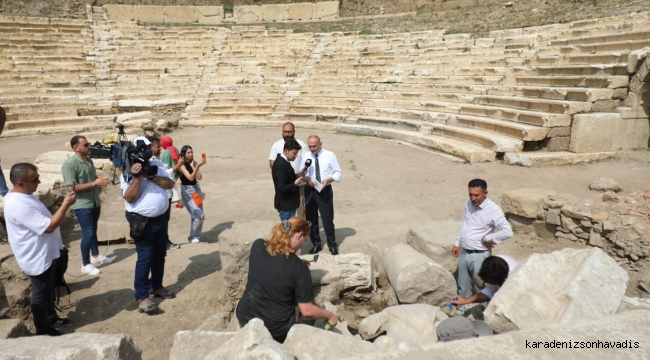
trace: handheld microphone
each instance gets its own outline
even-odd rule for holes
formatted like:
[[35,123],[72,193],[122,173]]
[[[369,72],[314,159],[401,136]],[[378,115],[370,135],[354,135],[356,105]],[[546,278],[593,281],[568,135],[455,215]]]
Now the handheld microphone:
[[302,169],[301,173],[303,177],[306,173],[308,169],[311,165],[312,164],[312,160],[310,159],[306,159],[305,162],[305,166],[303,170]]

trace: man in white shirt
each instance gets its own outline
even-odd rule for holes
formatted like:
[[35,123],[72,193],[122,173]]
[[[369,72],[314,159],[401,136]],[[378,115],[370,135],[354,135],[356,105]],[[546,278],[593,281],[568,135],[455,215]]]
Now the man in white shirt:
[[9,243],[19,266],[29,277],[32,285],[31,309],[37,335],[45,335],[54,336],[63,335],[54,328],[71,324],[69,319],[59,319],[54,309],[53,288],[53,277],[63,245],[59,227],[63,221],[68,210],[76,200],[76,192],[70,192],[54,215],[33,195],[40,183],[37,167],[32,164],[26,163],[19,163],[12,166],[10,173],[10,180],[14,187],[4,198],[5,206],[4,210]]
[[[342,172],[336,156],[333,152],[322,149],[322,143],[319,137],[315,135],[311,135],[308,139],[308,145],[310,153],[302,158],[302,164],[300,168],[304,168],[307,159],[311,159],[311,165],[307,170],[305,176],[308,180],[308,185],[305,189],[306,207],[306,219],[311,222],[311,233],[310,238],[314,246],[310,251],[310,254],[316,254],[322,250],[321,241],[319,231],[319,224],[318,215],[320,214],[327,239],[327,244],[332,255],[338,255],[338,249],[335,237],[333,197],[333,192],[331,184],[334,182],[340,182],[342,176]],[[319,192],[320,185],[322,185],[322,189]]]
[[[121,187],[123,196],[125,200],[126,216],[130,226],[130,234],[135,242],[137,256],[134,285],[136,302],[140,311],[148,313],[155,310],[159,307],[149,298],[150,292],[153,296],[169,299],[174,298],[175,294],[162,286],[163,281],[167,239],[167,222],[165,214],[169,206],[169,202],[166,190],[173,189],[174,181],[165,169],[164,164],[157,160],[149,160],[150,165],[157,165],[157,173],[153,176],[148,176],[144,173],[143,166],[137,162],[131,165],[130,172],[124,172],[121,177]],[[148,146],[152,144],[148,139],[138,138]]]
[[[295,139],[301,147],[301,149],[294,160],[290,161],[296,175],[301,171],[302,159],[309,154],[309,149],[305,143],[295,137],[295,126],[290,122],[286,122],[282,128],[282,139],[277,141],[272,145],[269,157],[269,163],[270,169],[273,169],[273,165],[278,155],[282,155],[283,153],[285,141],[289,139]],[[296,212],[296,216],[305,217],[305,203],[304,186],[299,186],[300,200],[300,205]]]
[[513,235],[511,227],[499,206],[488,198],[487,183],[481,179],[474,179],[468,183],[469,199],[466,204],[463,219],[452,250],[452,255],[456,258],[460,257],[458,267],[458,281],[459,295],[466,298],[480,291],[473,280],[479,270],[484,259],[491,255],[491,249],[495,246]]
[[510,275],[519,265],[518,261],[511,257],[506,255],[498,255],[496,256],[490,256],[484,260],[478,273],[478,277],[484,282],[485,286],[480,292],[469,297],[456,296],[452,298],[451,303],[457,305],[461,305],[473,303],[481,303],[490,301],[494,296]]

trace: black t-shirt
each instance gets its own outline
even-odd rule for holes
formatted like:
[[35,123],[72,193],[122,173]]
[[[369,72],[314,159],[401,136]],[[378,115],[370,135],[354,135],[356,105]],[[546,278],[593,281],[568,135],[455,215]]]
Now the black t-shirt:
[[291,254],[288,259],[284,254],[273,256],[268,254],[263,239],[258,239],[253,243],[250,256],[248,279],[244,294],[237,306],[236,317],[243,323],[247,323],[254,318],[261,319],[273,337],[279,337],[287,334],[291,327],[295,322],[295,308],[298,303],[310,303],[314,300],[310,270],[295,254]]
[[[181,184],[184,185],[194,185],[197,183],[196,179],[196,177],[194,181],[191,181],[187,179],[182,171],[180,171],[180,176]],[[192,174],[194,172],[194,168],[192,167],[190,163],[186,163],[183,165],[187,170],[189,174]]]

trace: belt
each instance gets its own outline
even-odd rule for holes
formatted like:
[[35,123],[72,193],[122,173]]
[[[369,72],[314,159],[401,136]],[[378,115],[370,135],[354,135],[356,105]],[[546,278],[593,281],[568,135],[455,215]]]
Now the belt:
[[469,254],[476,253],[481,253],[489,251],[490,250],[472,250],[464,249],[463,247],[463,250],[467,253],[471,253]]

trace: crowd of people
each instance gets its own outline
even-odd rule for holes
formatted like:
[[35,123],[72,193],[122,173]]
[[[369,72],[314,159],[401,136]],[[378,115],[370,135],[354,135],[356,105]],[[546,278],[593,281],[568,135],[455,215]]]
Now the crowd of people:
[[[309,254],[318,254],[322,249],[319,224],[320,214],[330,254],[339,255],[334,224],[334,197],[333,184],[341,182],[342,172],[335,154],[323,148],[320,137],[311,134],[305,143],[296,138],[294,125],[288,122],[282,126],[282,139],[272,145],[269,161],[275,191],[274,204],[281,221],[274,226],[268,239],[257,239],[252,243],[247,285],[235,313],[241,327],[254,318],[261,318],[275,340],[282,342],[300,314],[307,317],[326,320],[332,327],[338,323],[338,315],[315,306],[309,264],[297,256],[309,236],[312,244]],[[82,257],[81,272],[87,275],[97,275],[101,273],[97,266],[111,263],[111,258],[99,253],[97,237],[98,220],[101,213],[100,189],[110,184],[107,177],[98,176],[90,154],[90,144],[84,136],[76,135],[70,141],[74,154],[63,163],[62,172],[67,193],[60,208],[52,215],[34,194],[40,182],[37,167],[26,162],[12,165],[9,177],[14,189],[5,196],[5,214],[9,241],[18,263],[33,283],[31,307],[38,335],[61,335],[57,328],[70,324],[70,320],[58,318],[53,306],[52,281],[60,253],[65,250],[59,228],[67,210],[72,209],[82,230],[80,248]],[[169,240],[168,227],[176,183],[180,180],[180,201],[190,215],[189,243],[199,243],[205,217],[200,182],[203,177],[201,169],[207,162],[204,154],[198,162],[190,145],[183,146],[179,152],[168,135],[160,139],[153,137],[138,137],[132,142],[145,145],[152,154],[149,164],[156,167],[155,174],[144,170],[142,162],[135,162],[120,175],[120,185],[131,236],[135,244],[137,256],[134,277],[135,300],[139,311],[149,313],[158,308],[152,297],[171,299],[176,295],[163,286],[166,250],[180,247]],[[465,304],[488,302],[518,264],[508,256],[491,256],[492,248],[513,235],[501,209],[487,197],[487,183],[479,178],[468,183],[469,198],[452,253],[458,259],[458,295],[449,300],[461,310]],[[455,329],[461,328],[466,333],[477,337],[482,331],[460,319],[440,327],[439,339],[456,339]],[[4,113],[0,107],[0,120],[4,121]]]

